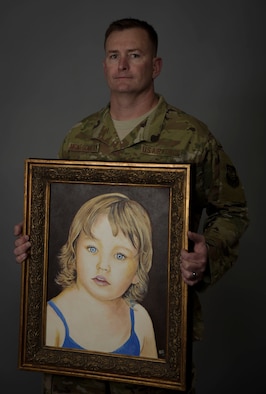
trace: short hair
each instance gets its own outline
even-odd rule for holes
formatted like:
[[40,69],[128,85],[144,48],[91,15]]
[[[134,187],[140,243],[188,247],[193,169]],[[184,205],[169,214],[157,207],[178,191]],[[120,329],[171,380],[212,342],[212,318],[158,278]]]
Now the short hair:
[[59,256],[60,271],[56,278],[56,283],[63,288],[69,287],[75,282],[77,277],[76,268],[76,250],[77,240],[81,232],[93,238],[92,229],[93,224],[100,214],[106,214],[112,230],[113,235],[116,236],[121,231],[125,237],[129,239],[134,247],[138,250],[138,256],[139,262],[137,272],[139,282],[130,286],[123,296],[128,303],[133,305],[137,301],[141,301],[147,293],[149,278],[148,273],[151,267],[153,250],[152,245],[152,230],[150,218],[147,211],[141,204],[121,193],[109,193],[99,195],[89,200],[82,205],[75,215],[70,227],[67,241],[61,249]]
[[123,19],[117,20],[112,22],[107,29],[105,33],[104,45],[104,49],[106,46],[106,42],[111,33],[115,31],[122,31],[127,29],[136,28],[140,28],[146,31],[154,48],[154,52],[156,56],[158,48],[158,35],[154,27],[145,21],[133,18],[125,18]]

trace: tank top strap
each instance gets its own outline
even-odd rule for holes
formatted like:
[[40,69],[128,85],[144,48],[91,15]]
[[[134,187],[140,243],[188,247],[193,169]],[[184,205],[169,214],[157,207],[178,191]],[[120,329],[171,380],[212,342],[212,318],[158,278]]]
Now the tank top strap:
[[135,331],[134,330],[135,324],[135,318],[134,309],[132,308],[130,308],[130,312],[131,326],[131,332]]
[[48,300],[48,303],[56,313],[61,320],[64,325],[66,333],[66,336],[69,336],[69,329],[68,325],[64,316],[60,310],[54,302],[50,300],[49,302]]

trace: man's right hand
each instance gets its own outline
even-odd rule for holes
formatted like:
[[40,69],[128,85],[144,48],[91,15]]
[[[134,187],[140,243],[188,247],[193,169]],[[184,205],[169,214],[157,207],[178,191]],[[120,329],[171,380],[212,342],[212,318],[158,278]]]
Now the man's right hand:
[[29,250],[31,246],[28,235],[24,235],[22,234],[23,230],[23,224],[22,222],[20,223],[15,225],[14,228],[14,235],[17,237],[15,241],[15,245],[14,254],[16,258],[17,263],[22,263],[28,256]]

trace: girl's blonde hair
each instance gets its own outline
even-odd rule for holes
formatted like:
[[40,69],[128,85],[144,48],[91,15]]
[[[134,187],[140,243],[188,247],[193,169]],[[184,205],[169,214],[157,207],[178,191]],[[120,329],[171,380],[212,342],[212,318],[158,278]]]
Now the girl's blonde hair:
[[152,231],[150,219],[148,213],[141,204],[134,200],[130,199],[125,195],[120,193],[107,193],[95,197],[85,202],[77,212],[70,227],[67,242],[61,249],[59,256],[60,271],[56,279],[56,283],[65,288],[72,285],[76,280],[76,249],[77,239],[82,231],[89,237],[93,237],[92,231],[92,227],[95,221],[100,214],[106,214],[108,218],[114,237],[121,231],[125,237],[129,239],[134,247],[138,250],[139,262],[137,273],[139,280],[137,284],[132,284],[123,296],[127,302],[132,303],[142,300],[147,293],[149,280],[148,273],[152,264],[152,256],[153,252],[152,245]]

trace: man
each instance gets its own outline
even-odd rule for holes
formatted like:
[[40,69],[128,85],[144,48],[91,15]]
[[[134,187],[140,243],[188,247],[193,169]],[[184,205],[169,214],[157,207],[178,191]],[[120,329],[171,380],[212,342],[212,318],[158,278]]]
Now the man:
[[[157,55],[158,38],[154,28],[145,22],[130,18],[113,22],[106,31],[104,44],[105,50],[105,58],[103,64],[104,72],[110,91],[110,103],[106,108],[84,119],[72,128],[65,138],[59,152],[59,159],[137,162],[190,163],[192,170],[192,217],[190,230],[188,234],[192,247],[190,251],[182,250],[181,255],[180,267],[183,279],[192,288],[193,308],[193,340],[199,340],[202,335],[202,324],[197,292],[213,284],[230,268],[237,258],[240,238],[248,226],[248,219],[245,195],[233,164],[220,145],[202,122],[167,103],[162,96],[155,93],[154,81],[162,70],[162,60]],[[76,393],[81,386],[83,392],[92,393],[170,393],[170,390],[96,381],[87,379],[78,379],[46,375],[44,382],[44,394],[62,392]],[[29,236],[22,236],[22,224],[15,225],[14,232],[17,237],[14,252],[17,262],[25,261],[30,244]],[[206,209],[206,218],[202,235],[197,233],[201,216]],[[188,392],[194,392],[192,387]]]

